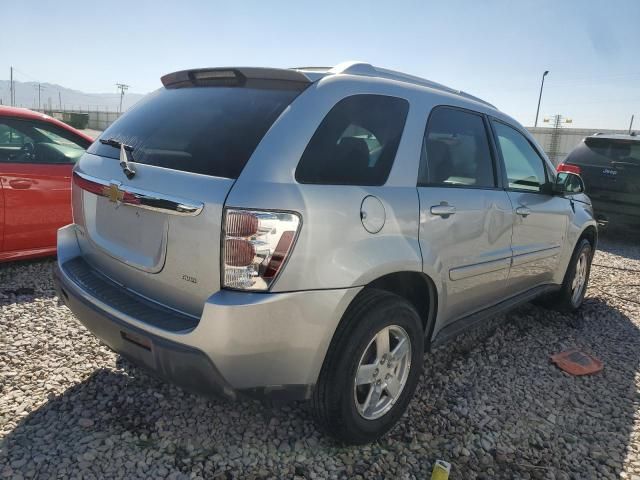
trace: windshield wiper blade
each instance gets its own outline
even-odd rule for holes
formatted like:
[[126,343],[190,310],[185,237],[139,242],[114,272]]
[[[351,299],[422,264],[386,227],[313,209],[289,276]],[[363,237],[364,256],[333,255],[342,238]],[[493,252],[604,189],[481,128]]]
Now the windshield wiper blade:
[[103,139],[102,138],[98,140],[102,143],[102,144],[114,147],[119,149],[123,147],[129,152],[133,151],[133,147],[129,145],[125,144],[114,139],[115,138]]
[[120,149],[120,165],[127,178],[130,179],[134,177],[136,173],[134,166],[130,163],[134,161],[132,153],[134,147],[127,145],[112,138],[108,139],[100,139],[99,141],[103,144],[111,146]]

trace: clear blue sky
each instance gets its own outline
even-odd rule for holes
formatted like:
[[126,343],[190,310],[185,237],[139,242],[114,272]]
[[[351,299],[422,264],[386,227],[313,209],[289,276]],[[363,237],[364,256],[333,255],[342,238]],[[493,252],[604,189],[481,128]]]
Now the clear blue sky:
[[128,83],[133,92],[147,93],[158,87],[161,74],[184,68],[208,66],[243,65],[287,67],[305,65],[333,65],[344,60],[359,60],[425,77],[485,98],[526,125],[533,125],[541,73],[547,69],[551,72],[546,80],[541,115],[560,113],[573,119],[575,126],[602,128],[626,128],[633,112],[640,129],[640,0],[439,1],[259,1],[225,2],[184,0],[166,5],[161,1],[22,1],[12,2],[3,6],[0,33],[0,79],[8,79],[10,64],[18,68],[17,79],[26,81],[35,79],[89,92],[115,92],[115,82]]

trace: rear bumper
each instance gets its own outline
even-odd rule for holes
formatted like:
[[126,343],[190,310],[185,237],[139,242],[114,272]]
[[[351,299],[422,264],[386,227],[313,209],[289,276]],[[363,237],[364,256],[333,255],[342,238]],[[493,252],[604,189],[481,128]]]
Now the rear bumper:
[[77,287],[65,274],[59,264],[53,273],[58,296],[70,309],[83,325],[112,349],[134,363],[150,370],[161,377],[194,392],[209,395],[236,397],[236,392],[225,380],[207,356],[201,351],[163,338],[132,326],[96,306],[77,292]]
[[[58,231],[58,263],[55,274],[55,281],[60,298],[89,330],[115,351],[135,363],[151,370],[163,378],[192,391],[209,395],[221,395],[231,398],[245,395],[279,401],[308,399],[316,381],[333,334],[343,313],[360,288],[280,293],[246,293],[220,290],[205,302],[201,318],[192,329],[167,328],[166,311],[162,323],[150,321],[149,311],[136,316],[135,312],[148,307],[143,299],[135,306],[123,305],[122,297],[133,295],[112,282],[102,291],[89,288],[69,267],[81,257],[74,226],[70,225]],[[123,290],[117,302],[112,290],[117,287]],[[177,322],[183,321],[183,316],[176,314]]]

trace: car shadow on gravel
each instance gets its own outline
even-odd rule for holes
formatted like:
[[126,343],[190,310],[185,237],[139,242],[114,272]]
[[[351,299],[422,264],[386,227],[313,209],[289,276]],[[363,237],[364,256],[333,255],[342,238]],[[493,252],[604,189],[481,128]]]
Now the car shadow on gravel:
[[55,297],[56,293],[52,282],[53,268],[55,265],[55,260],[51,259],[28,260],[18,261],[0,264],[0,305],[4,305],[13,303],[18,304],[30,302],[40,299],[47,299]]
[[[317,471],[335,473],[339,477],[401,477],[407,475],[428,478],[433,461],[439,457],[453,463],[455,478],[617,478],[627,457],[636,408],[640,400],[635,388],[639,361],[640,331],[625,314],[599,297],[590,297],[579,314],[566,316],[528,304],[490,325],[426,356],[426,371],[406,416],[389,435],[372,445],[355,447],[341,446],[319,433],[302,405],[270,410],[255,403],[236,403],[201,398],[152,377],[120,358],[115,369],[101,368],[60,395],[53,396],[26,417],[7,435],[0,449],[0,472],[20,472],[27,477],[63,475],[81,471],[99,478],[113,476],[163,476],[169,472],[196,473],[206,477],[303,477]],[[593,376],[575,377],[564,373],[549,363],[550,355],[575,346],[602,359],[605,370]]]
[[[230,402],[224,399],[208,398],[192,394],[155,378],[119,356],[116,369],[102,368],[57,396],[52,394],[44,404],[27,415],[0,443],[0,479],[5,466],[5,476],[19,472],[28,478],[66,476],[72,472],[92,473],[98,478],[125,477],[155,478],[164,477],[168,472],[187,473],[198,471],[206,478],[242,478],[251,473],[260,478],[259,472],[272,474],[277,470],[256,463],[246,464],[240,457],[250,454],[257,456],[267,452],[287,454],[299,457],[302,451],[322,443],[331,448],[331,441],[320,438],[304,409],[299,409],[294,405],[276,409],[267,408],[256,402]],[[292,460],[285,470],[279,469],[278,476],[303,472],[304,467]],[[128,463],[133,455],[139,462]]]
[[[598,297],[589,297],[579,313],[566,315],[528,304],[510,313],[494,327],[488,326],[480,334],[485,340],[480,342],[472,335],[459,339],[454,346],[438,350],[427,362],[427,373],[408,415],[424,417],[424,421],[414,425],[433,438],[435,452],[453,463],[460,478],[476,478],[476,472],[481,471],[483,478],[618,478],[630,452],[635,462],[635,454],[630,451],[636,412],[640,398],[637,392],[636,378],[640,364],[640,330],[622,310]],[[573,348],[578,348],[604,361],[604,370],[596,375],[578,377],[567,374],[550,363],[550,355]]]

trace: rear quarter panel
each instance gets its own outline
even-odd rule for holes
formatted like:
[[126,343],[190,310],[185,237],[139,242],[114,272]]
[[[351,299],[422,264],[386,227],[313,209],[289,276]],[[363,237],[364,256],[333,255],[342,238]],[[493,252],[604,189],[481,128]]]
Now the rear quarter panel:
[[[226,207],[292,210],[301,213],[302,224],[299,236],[287,264],[273,287],[273,291],[286,291],[351,287],[364,285],[385,274],[400,271],[422,271],[422,260],[418,239],[419,202],[416,187],[420,145],[425,121],[414,106],[411,89],[372,79],[366,81],[326,78],[310,87],[298,97],[273,126],[256,150],[227,198]],[[404,131],[388,181],[382,187],[360,186],[298,184],[295,179],[295,170],[309,140],[324,117],[339,100],[351,95],[368,93],[397,96],[409,100],[410,107]],[[373,195],[380,199],[384,207],[386,219],[383,229],[375,234],[368,233],[363,227],[360,217],[360,207],[366,195]]]

